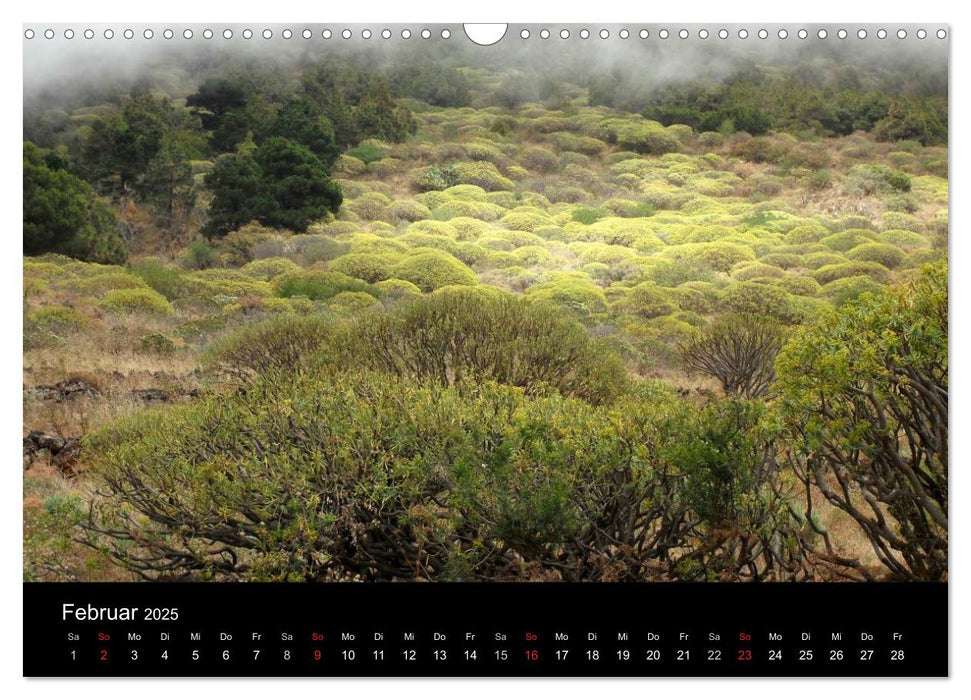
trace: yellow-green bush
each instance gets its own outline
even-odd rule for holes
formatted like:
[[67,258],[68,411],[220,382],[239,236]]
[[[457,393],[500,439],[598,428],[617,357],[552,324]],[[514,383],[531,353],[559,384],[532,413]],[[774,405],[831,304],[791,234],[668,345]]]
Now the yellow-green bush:
[[878,263],[888,268],[892,269],[900,266],[906,258],[904,251],[897,247],[886,243],[864,243],[853,248],[846,253],[846,257],[850,260],[857,261],[869,261]]
[[575,253],[581,262],[600,262],[610,265],[637,257],[638,251],[624,246],[585,242],[573,242],[568,247]]
[[381,293],[383,298],[388,299],[396,299],[407,296],[414,295],[420,295],[422,292],[418,286],[411,282],[394,278],[379,281],[374,285]]
[[408,221],[413,222],[432,217],[431,210],[425,205],[417,201],[411,200],[395,200],[387,207],[387,214],[393,221]]
[[549,261],[551,254],[547,249],[538,245],[528,245],[519,247],[512,251],[514,255],[527,265],[541,265]]
[[606,310],[606,297],[604,291],[585,276],[581,277],[564,275],[550,281],[534,285],[527,290],[527,297],[539,301],[548,301],[583,316],[602,313]]
[[875,294],[885,288],[869,276],[861,275],[838,278],[822,286],[819,296],[827,299],[836,306],[840,306],[846,302],[855,300],[865,293]]
[[924,236],[909,230],[897,229],[890,229],[882,232],[878,235],[878,239],[882,242],[892,245],[909,252],[916,249],[923,248],[927,248],[931,246],[930,241]]
[[548,149],[536,146],[526,146],[521,151],[518,157],[519,162],[528,170],[540,173],[551,173],[559,167],[559,161],[557,155],[552,151]]
[[879,263],[867,261],[855,261],[823,266],[816,270],[813,275],[817,282],[824,286],[830,282],[846,277],[867,276],[882,284],[890,281],[890,271]]
[[352,316],[375,305],[378,301],[375,297],[365,292],[349,291],[345,291],[337,294],[327,300],[326,305],[327,309],[341,316]]
[[388,157],[375,161],[369,164],[367,169],[368,173],[376,177],[384,179],[390,178],[397,174],[404,172],[407,168],[407,163],[400,159]]
[[532,231],[541,226],[554,224],[552,219],[543,211],[535,207],[523,206],[514,209],[500,219],[501,224],[510,229],[524,231]]
[[467,285],[476,285],[477,279],[474,272],[461,262],[447,253],[439,251],[434,251],[412,255],[393,267],[391,276],[411,282],[426,292],[433,291],[444,286]]
[[502,175],[492,163],[485,161],[476,161],[472,162],[460,162],[453,165],[456,181],[461,184],[470,184],[478,186],[487,191],[511,190],[515,187],[513,181]]
[[703,269],[707,269],[715,272],[728,272],[738,263],[748,260],[754,261],[756,257],[751,248],[741,245],[724,241],[716,241],[711,243],[687,244],[666,249],[665,254],[677,259],[682,259]]
[[378,292],[374,287],[360,280],[336,271],[310,270],[304,270],[296,272],[286,273],[275,278],[272,283],[275,294],[283,298],[302,297],[317,301],[326,300],[342,292],[347,291]]
[[492,231],[494,228],[484,221],[472,217],[460,216],[448,220],[448,223],[455,229],[458,240],[467,241],[471,241],[476,240]]
[[818,252],[805,255],[802,259],[802,265],[807,268],[815,270],[825,266],[846,262],[845,256],[834,252]]
[[644,282],[629,289],[625,297],[614,304],[614,309],[622,313],[630,314],[642,319],[648,320],[664,316],[668,316],[676,311],[677,307],[669,291],[662,288],[652,282]]
[[300,268],[291,259],[280,257],[272,257],[254,260],[241,267],[242,271],[258,280],[269,281],[273,278],[283,273],[296,271]]
[[778,285],[790,294],[798,296],[805,296],[812,297],[819,294],[821,287],[813,277],[790,275],[779,280]]
[[100,302],[100,306],[109,311],[119,313],[130,313],[161,316],[172,314],[173,310],[171,303],[163,296],[150,288],[137,288],[133,289],[118,289],[108,292]]
[[781,278],[787,275],[781,268],[760,262],[742,262],[733,268],[731,274],[732,278],[739,281],[746,281],[759,279],[776,278]]
[[391,276],[390,271],[395,262],[393,256],[369,253],[351,253],[340,257],[330,262],[328,269],[332,271],[337,272],[371,283],[375,283]]
[[861,244],[875,241],[878,235],[872,231],[865,229],[849,229],[820,239],[822,243],[833,250],[844,253]]
[[231,297],[250,296],[264,297],[272,295],[272,286],[267,282],[256,279],[242,270],[223,268],[216,268],[189,273],[185,277],[190,293],[206,296],[222,295]]
[[405,229],[406,233],[416,233],[425,234],[450,238],[454,240],[458,238],[458,232],[454,225],[449,222],[432,220],[423,220],[412,223]]
[[823,226],[817,224],[799,225],[789,230],[785,237],[786,242],[792,244],[797,244],[812,243],[821,241],[832,234],[830,230]]
[[760,262],[787,270],[793,268],[801,267],[803,263],[801,255],[793,253],[772,252],[764,255],[760,258]]
[[659,155],[677,151],[680,145],[677,135],[668,131],[660,123],[649,121],[628,125],[617,130],[616,137],[616,142],[619,147],[642,154]]
[[793,309],[790,295],[784,290],[776,286],[752,282],[737,282],[726,287],[720,294],[720,303],[724,310],[732,313],[771,317],[787,322],[792,321]]
[[60,305],[50,305],[31,310],[25,313],[24,317],[25,333],[31,329],[60,333],[80,330],[89,324],[88,318],[74,308]]
[[111,290],[122,289],[128,289],[149,288],[142,278],[127,272],[118,271],[102,273],[86,278],[77,280],[74,286],[81,292],[88,295],[100,296]]

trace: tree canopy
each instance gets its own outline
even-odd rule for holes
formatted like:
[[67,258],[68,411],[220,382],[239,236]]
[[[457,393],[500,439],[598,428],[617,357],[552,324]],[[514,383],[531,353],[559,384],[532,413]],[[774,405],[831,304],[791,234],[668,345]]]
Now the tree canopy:
[[117,231],[114,215],[97,197],[89,185],[61,167],[50,168],[39,148],[29,141],[23,143],[23,242],[25,255],[37,255],[49,252],[61,253],[89,261],[104,263],[122,263],[127,257],[125,246]]

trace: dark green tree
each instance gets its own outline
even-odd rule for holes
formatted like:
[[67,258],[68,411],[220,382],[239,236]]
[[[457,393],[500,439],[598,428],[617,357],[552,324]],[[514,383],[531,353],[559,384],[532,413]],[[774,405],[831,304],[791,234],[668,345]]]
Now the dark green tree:
[[104,263],[123,263],[127,256],[124,244],[117,232],[114,215],[96,196],[88,184],[64,169],[49,167],[40,149],[30,142],[23,143],[23,238],[24,254],[37,255],[49,252],[61,253],[89,261]]
[[333,166],[340,152],[335,140],[334,130],[319,110],[306,100],[292,100],[281,108],[267,130],[265,136],[267,138],[277,137],[284,138],[306,147],[319,159],[323,166],[329,169]]
[[354,116],[358,139],[376,138],[392,142],[400,142],[417,132],[417,122],[409,110],[396,104],[387,86],[383,81],[375,80],[371,84],[355,111]]
[[234,152],[238,144],[246,138],[249,131],[249,121],[244,111],[238,110],[229,112],[220,118],[210,137],[210,145],[214,152],[219,153]]
[[263,143],[253,156],[261,171],[262,195],[273,203],[258,219],[265,225],[285,228],[300,232],[305,230],[312,222],[338,210],[342,201],[342,195],[338,184],[330,178],[329,168],[308,148],[285,138],[273,137]]
[[343,198],[339,187],[331,178],[328,168],[306,147],[283,138],[273,137],[263,143],[251,157],[231,156],[221,159],[205,181],[214,196],[209,212],[209,220],[202,230],[208,238],[220,237],[253,220],[267,226],[286,228],[295,231],[304,231],[310,223],[338,210]]
[[242,109],[246,104],[246,94],[241,87],[225,79],[209,79],[201,85],[198,92],[188,97],[186,103],[191,108],[195,108],[201,119],[203,128],[212,131],[216,130],[221,119],[229,112]]
[[214,194],[208,213],[208,220],[201,230],[208,239],[221,237],[255,219],[259,219],[273,205],[262,191],[261,170],[252,158],[233,156],[229,156],[219,160],[211,172],[205,176],[205,184]]

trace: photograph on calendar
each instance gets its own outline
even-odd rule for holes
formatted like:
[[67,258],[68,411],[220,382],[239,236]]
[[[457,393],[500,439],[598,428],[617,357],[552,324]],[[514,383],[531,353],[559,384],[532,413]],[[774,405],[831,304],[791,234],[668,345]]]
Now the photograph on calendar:
[[500,42],[478,45],[457,25],[364,25],[98,25],[25,29],[23,43],[23,576],[25,582],[942,582],[948,579],[948,37],[942,29],[793,26],[509,25]]

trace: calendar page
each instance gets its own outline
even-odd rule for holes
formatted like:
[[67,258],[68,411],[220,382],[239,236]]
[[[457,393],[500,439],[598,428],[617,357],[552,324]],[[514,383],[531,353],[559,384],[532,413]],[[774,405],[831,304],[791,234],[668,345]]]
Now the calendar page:
[[948,676],[948,25],[939,24],[174,24],[28,24],[23,26],[23,568],[25,676],[801,676]]

